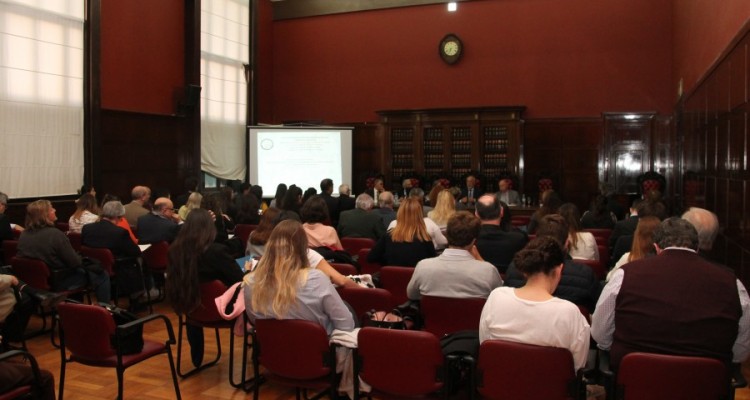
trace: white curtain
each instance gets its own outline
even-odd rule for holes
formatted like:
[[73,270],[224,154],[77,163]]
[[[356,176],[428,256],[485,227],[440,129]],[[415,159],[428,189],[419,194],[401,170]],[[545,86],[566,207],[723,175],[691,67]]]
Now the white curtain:
[[0,0],[0,190],[13,198],[20,198],[75,194],[82,184],[84,159],[83,138],[84,117],[83,110],[84,20],[84,0]]
[[246,100],[247,86],[244,75],[244,64],[249,62],[249,0],[211,0],[201,2],[201,154],[202,170],[216,177],[227,180],[244,179],[246,172],[245,153],[246,131]]

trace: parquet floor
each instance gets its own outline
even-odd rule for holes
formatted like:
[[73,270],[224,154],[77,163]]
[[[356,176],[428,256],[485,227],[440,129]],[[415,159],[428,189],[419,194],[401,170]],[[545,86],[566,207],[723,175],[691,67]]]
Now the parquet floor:
[[[222,336],[223,354],[220,363],[186,379],[179,379],[182,398],[187,400],[236,399],[251,398],[252,394],[231,387],[228,381],[228,354],[229,332],[223,329]],[[153,400],[171,399],[175,397],[170,376],[168,358],[164,355],[152,358],[125,371],[125,399]],[[114,369],[88,367],[75,363],[68,363],[64,394],[66,399],[83,400],[115,399],[117,394],[117,381]],[[47,334],[27,340],[27,345],[31,353],[35,355],[41,367],[50,370],[55,376],[57,386],[60,368],[60,351],[52,346]],[[264,400],[285,400],[295,398],[295,390],[267,383],[261,387],[260,397]],[[155,321],[146,325],[143,336],[164,341],[167,335],[163,322]],[[165,303],[155,304],[154,312],[165,314],[170,318],[176,335],[178,323],[177,317]],[[213,335],[206,331],[206,359],[215,354],[216,348],[212,341]],[[744,388],[736,391],[736,400],[750,400],[750,389]],[[189,368],[189,348],[186,343],[183,353],[185,369]],[[35,316],[30,325],[30,329],[40,326],[40,322]],[[743,370],[746,377],[750,377],[750,364],[746,363]],[[172,348],[176,359],[176,346]],[[238,367],[240,361],[238,356],[236,362]]]

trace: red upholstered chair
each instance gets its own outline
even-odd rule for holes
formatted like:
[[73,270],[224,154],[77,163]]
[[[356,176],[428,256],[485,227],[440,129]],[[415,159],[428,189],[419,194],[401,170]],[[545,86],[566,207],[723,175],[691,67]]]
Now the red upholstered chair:
[[607,244],[597,244],[599,255],[599,260],[602,264],[603,265],[609,265],[610,261],[610,255],[609,248]]
[[352,275],[358,275],[358,272],[356,267],[350,264],[338,263],[330,263],[331,266],[337,271],[341,274],[345,276]]
[[247,244],[250,235],[252,231],[256,229],[258,225],[252,224],[237,224],[234,229],[234,233],[241,241],[244,249]]
[[62,231],[63,232],[68,233],[69,231],[69,225],[67,222],[57,221],[55,223],[55,227]]
[[22,231],[14,229],[15,230],[12,230],[13,239],[18,241],[22,233]]
[[108,274],[111,278],[115,278],[115,268],[114,270],[115,259],[113,253],[107,248],[95,248],[81,245],[79,252],[82,256],[87,257],[98,260],[101,264],[103,268]]
[[[181,399],[171,348],[175,341],[173,330],[168,318],[159,314],[152,314],[127,324],[116,326],[110,312],[99,306],[68,303],[60,303],[58,309],[60,324],[61,360],[62,360],[59,381],[59,399],[63,400],[66,368],[68,362],[77,362],[88,366],[113,368],[117,371],[118,387],[118,399],[123,399],[123,380],[125,370],[141,362],[160,354],[164,354],[168,356],[176,398]],[[140,353],[124,355],[117,344],[120,336],[128,328],[141,325],[154,320],[162,320],[166,327],[168,338],[163,341],[157,341],[144,338],[144,346]],[[70,358],[65,354],[70,351]]]
[[420,307],[424,325],[423,329],[439,337],[455,332],[465,330],[478,330],[482,310],[486,301],[484,298],[451,298],[431,296],[421,296]]
[[380,284],[383,289],[387,290],[391,293],[392,307],[400,305],[408,301],[408,297],[406,293],[406,289],[414,272],[414,267],[385,266],[380,269]]
[[31,368],[34,376],[34,384],[21,386],[0,394],[0,400],[23,399],[33,399],[38,398],[38,390],[41,386],[41,374],[36,360],[31,353],[21,350],[12,350],[0,354],[0,361],[11,360],[9,359],[17,358],[20,360],[26,360]]
[[361,248],[362,249],[369,249],[375,246],[375,240],[368,238],[346,237],[341,237],[340,240],[343,247],[346,252],[353,256],[358,255]]
[[357,263],[359,264],[359,269],[361,274],[373,274],[379,271],[381,267],[380,263],[372,262],[368,262],[367,259],[371,248],[364,248],[359,250],[358,255]]
[[599,281],[606,279],[607,269],[603,266],[605,265],[601,260],[597,261],[598,260],[593,260],[575,259],[574,261],[575,263],[589,266],[593,271],[596,277]]
[[[355,352],[355,375],[373,387],[371,392],[378,398],[396,398],[429,395],[443,389],[443,399],[448,397],[450,385],[446,383],[447,375],[446,361],[442,353],[439,339],[431,333],[423,331],[399,330],[365,327],[360,330],[358,336],[358,347]],[[355,378],[355,399],[359,397],[359,382]]]
[[2,265],[7,265],[11,263],[12,258],[16,256],[18,244],[18,240],[4,240],[2,243],[2,252],[4,264]]
[[576,374],[572,355],[568,349],[540,346],[496,340],[486,340],[480,346],[478,362],[472,377],[472,395],[478,393],[484,397],[492,399],[531,399],[560,400],[578,399],[581,386],[581,374]]
[[[617,387],[613,388],[608,384],[608,398],[645,400],[668,399],[683,400],[725,399],[734,397],[734,390],[731,386],[729,374],[725,365],[718,360],[700,357],[692,357],[643,353],[630,353],[623,358],[618,369],[616,379]],[[610,392],[615,396],[609,397]]]
[[[283,385],[295,387],[298,400],[302,389],[314,389],[322,391],[312,398],[318,398],[327,393],[332,399],[336,398],[337,382],[335,348],[329,342],[326,330],[319,323],[303,320],[291,320],[257,319],[253,333],[253,365],[255,373],[254,380],[254,400],[258,400],[261,383],[261,376],[266,379]],[[261,366],[265,370],[261,375]]]
[[[119,260],[123,264],[118,264],[118,260],[114,257],[113,253],[107,248],[95,248],[81,245],[80,252],[82,256],[98,260],[101,264],[103,268],[109,275],[113,290],[113,298],[116,304],[118,298],[122,295],[128,295],[133,293],[121,293],[120,288],[131,288],[135,287],[141,290],[145,287],[145,282],[143,272],[138,264],[138,270],[140,282],[133,283],[131,282],[125,283],[121,281],[126,275],[120,276],[117,275],[118,268],[130,267],[135,266],[133,258]],[[150,294],[146,292],[149,305],[151,307]],[[153,312],[152,307],[148,311]],[[127,263],[129,259],[130,264]],[[132,291],[133,289],[128,289]]]
[[[588,229],[583,229],[583,231],[592,233],[596,238],[601,238],[605,240],[603,244],[607,244],[612,233],[612,229],[592,228],[586,228]],[[597,239],[597,243],[599,243],[598,239]]]
[[654,190],[661,191],[661,185],[659,181],[654,179],[647,179],[642,182],[641,187],[641,192],[645,195],[649,193]]
[[382,311],[387,311],[391,310],[393,304],[390,292],[384,289],[374,288],[361,288],[343,287],[339,289],[340,297],[353,308],[362,325],[366,325],[366,321],[365,314],[371,310]]
[[78,252],[80,252],[82,244],[82,238],[81,233],[74,232],[68,231],[67,234],[69,240],[73,248]]
[[547,190],[553,189],[553,183],[552,179],[547,178],[543,178],[538,180],[538,189],[540,194],[546,191]]
[[159,300],[164,300],[164,290],[165,276],[168,265],[168,255],[169,243],[165,241],[160,241],[153,244],[143,252],[143,256],[144,266],[150,270],[154,276],[155,283],[159,289],[160,295]]

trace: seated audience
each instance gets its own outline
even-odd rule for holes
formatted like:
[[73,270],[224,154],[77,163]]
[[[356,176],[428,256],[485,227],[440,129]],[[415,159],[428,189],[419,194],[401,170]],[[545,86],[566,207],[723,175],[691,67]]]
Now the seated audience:
[[448,247],[443,253],[436,257],[422,260],[417,264],[413,275],[407,287],[407,296],[413,300],[419,300],[423,295],[454,298],[487,298],[492,290],[502,285],[503,282],[496,268],[490,263],[483,261],[476,248],[475,243],[481,228],[481,223],[478,218],[466,211],[461,211],[453,215],[448,221],[447,230]]
[[299,217],[302,204],[302,197],[303,193],[301,189],[295,185],[291,185],[284,196],[280,209],[294,213]]
[[[443,249],[447,246],[447,241],[439,226],[430,219],[426,217],[423,217],[423,222],[428,234],[432,238],[433,244],[436,250]],[[397,212],[397,218],[389,224],[386,231],[390,231],[396,227],[400,220]],[[408,197],[418,202],[421,208],[420,215],[424,216],[423,207],[422,202],[416,197]],[[404,203],[403,201],[399,208],[399,212]],[[413,210],[409,212],[413,214]]]
[[392,193],[388,191],[384,191],[379,196],[379,201],[380,207],[373,210],[373,213],[379,217],[383,226],[384,230],[396,219],[396,213],[393,208],[394,206],[394,197]]
[[592,335],[601,349],[610,351],[612,367],[616,369],[623,357],[632,352],[642,352],[715,358],[727,364],[746,361],[750,348],[750,299],[744,286],[734,275],[732,271],[705,260],[697,252],[699,241],[697,231],[688,221],[674,217],[663,220],[653,235],[657,255],[625,264],[615,272],[604,288],[592,318]]
[[617,217],[607,207],[607,198],[602,195],[597,195],[595,199],[591,202],[589,210],[586,211],[581,218],[581,229],[613,229],[617,221]]
[[[385,227],[380,216],[373,210],[374,201],[368,194],[364,193],[356,197],[356,208],[352,210],[348,210],[341,213],[339,218],[338,231],[340,237],[351,237],[370,238],[376,241],[385,234]],[[381,199],[383,198],[383,194],[391,192],[381,192]],[[387,210],[383,204],[380,208]]]
[[523,274],[527,283],[521,288],[501,287],[492,291],[483,309],[480,320],[479,333],[480,342],[496,339],[533,345],[555,347],[567,349],[571,352],[574,362],[574,369],[578,370],[585,366],[589,349],[590,335],[590,327],[577,306],[570,302],[553,296],[553,294],[561,279],[565,254],[559,243],[551,237],[541,236],[533,240],[515,256],[514,263]]
[[71,290],[85,286],[91,287],[100,303],[109,303],[111,299],[110,282],[109,275],[103,270],[94,271],[84,269],[80,257],[73,248],[67,236],[53,225],[57,219],[56,211],[48,200],[37,200],[27,205],[26,223],[26,229],[19,238],[17,257],[22,257],[41,260],[48,266],[55,277],[52,283],[52,290],[57,291]]
[[[201,208],[213,213],[215,217],[215,225],[216,231],[215,242],[225,244],[232,246],[232,245],[227,243],[229,239],[229,233],[234,229],[235,224],[232,218],[227,212],[227,206],[226,195],[221,193],[214,193],[204,196],[201,204]],[[234,245],[236,248],[231,247],[233,252],[243,245],[239,243]]]
[[332,250],[344,250],[335,229],[332,227],[324,224],[324,222],[329,220],[328,209],[325,202],[322,197],[316,195],[310,198],[303,206],[301,210],[301,216],[304,223],[303,228],[307,236],[308,243],[311,248],[326,247]]
[[317,191],[315,188],[311,187],[308,188],[308,189],[304,191],[302,199],[302,204],[304,205],[305,202],[310,198],[316,195],[317,195]]
[[125,206],[125,218],[130,225],[132,227],[137,229],[138,219],[143,216],[149,213],[148,207],[151,196],[151,189],[145,186],[137,186],[132,189],[131,194],[132,201]]
[[[169,261],[166,282],[166,296],[176,313],[182,315],[189,314],[201,306],[200,284],[215,280],[219,280],[228,287],[242,280],[243,274],[226,246],[215,242],[216,229],[212,217],[206,209],[195,209],[189,215],[183,226],[169,249],[168,256]],[[195,366],[200,366],[203,358],[203,328],[188,324],[186,328],[188,340],[190,344],[192,361]],[[247,261],[244,269],[249,270],[251,264]]]
[[[589,266],[576,263],[568,254],[570,242],[568,235],[569,229],[564,218],[559,215],[554,214],[542,217],[536,237],[550,237],[559,242],[563,248],[564,256],[563,262],[564,266],[561,273],[561,279],[553,292],[554,296],[571,302],[577,305],[584,307],[589,311],[593,310],[599,297],[600,291],[600,284],[593,271]],[[505,285],[513,287],[522,287],[526,282],[522,271],[511,262],[506,274]]]
[[140,248],[131,240],[127,231],[118,225],[124,214],[124,206],[118,201],[110,201],[103,206],[101,213],[101,221],[83,226],[81,241],[83,245],[95,248],[106,248],[112,251],[115,258],[140,257],[141,253]]
[[259,203],[259,208],[261,213],[266,211],[269,207],[263,199],[263,190],[261,186],[257,185],[253,185],[250,189],[250,193],[253,194],[258,201]]
[[355,327],[353,315],[342,300],[327,276],[318,270],[310,267],[307,255],[308,246],[307,237],[300,223],[292,220],[286,220],[279,223],[270,236],[266,248],[266,252],[253,272],[245,277],[244,295],[247,315],[252,322],[258,319],[270,318],[281,319],[300,319],[316,322],[323,326],[330,335],[334,329],[352,331]]
[[[438,181],[433,183],[432,188],[428,194],[425,202],[434,208],[437,204],[439,195],[443,190],[448,190]],[[454,198],[454,207],[456,202]],[[408,191],[407,194],[408,197]]]
[[[571,203],[565,203],[559,209],[559,213],[565,220],[569,228],[569,255],[574,259],[581,259],[599,261],[599,256],[598,246],[594,235],[590,232],[583,231],[580,226],[580,214],[577,207]],[[609,260],[604,260],[605,263]]]
[[501,178],[498,183],[499,191],[495,195],[498,199],[500,201],[512,206],[521,205],[521,199],[518,192],[512,189],[512,180],[508,178]]
[[202,203],[203,197],[202,193],[196,192],[192,192],[188,197],[185,203],[178,209],[178,214],[181,220],[186,220],[188,215],[192,210],[200,208]]
[[166,198],[158,198],[155,202],[152,211],[140,217],[138,221],[137,235],[140,243],[154,243],[162,241],[166,241],[170,243],[175,239],[180,228],[179,222],[179,218],[174,211],[172,201]]
[[348,184],[343,184],[339,186],[339,202],[338,207],[339,213],[348,210],[355,209],[355,199],[351,197],[351,190]]
[[562,201],[557,193],[553,189],[548,189],[543,192],[540,199],[540,208],[532,214],[530,221],[527,228],[527,232],[530,234],[534,234],[540,221],[544,216],[552,214],[557,214],[559,208],[562,204]]
[[632,245],[630,251],[623,254],[615,264],[614,268],[610,270],[606,277],[608,282],[612,276],[621,266],[634,261],[655,255],[656,253],[653,244],[653,233],[659,225],[660,221],[657,217],[647,216],[648,217],[639,218],[637,227],[633,236]]
[[500,223],[504,215],[504,211],[496,196],[492,195],[483,195],[477,200],[475,214],[480,220],[482,225],[477,241],[476,246],[483,259],[489,262],[495,266],[501,274],[505,273],[515,254],[525,246],[528,240],[527,236],[523,233],[512,231],[507,231],[501,227]]
[[[120,218],[117,225],[126,230],[129,234],[131,240],[136,244],[138,244],[138,240],[131,227],[127,220],[123,215],[123,218]],[[109,194],[105,194],[103,198],[101,204],[102,208],[107,202],[112,201],[120,201],[119,197]]]
[[320,182],[321,196],[325,202],[328,209],[328,214],[330,218],[330,222],[332,226],[336,227],[338,226],[339,216],[340,212],[338,207],[339,205],[339,199],[332,196],[334,185],[331,179],[326,178]]
[[[610,238],[610,244],[613,246],[611,254],[612,254],[609,264],[612,265],[621,258],[621,256],[631,248],[633,239],[633,234],[640,218],[651,216],[657,217],[660,221],[666,218],[666,208],[664,204],[659,201],[644,201],[633,201],[636,209],[631,211],[631,216],[625,220],[618,222],[615,227]],[[612,236],[617,236],[613,241]]]
[[68,222],[69,228],[69,232],[80,233],[82,228],[84,225],[96,222],[99,218],[99,209],[96,202],[96,198],[92,195],[87,193],[81,196],[76,202],[76,210],[72,216],[70,217]]
[[252,192],[237,195],[235,199],[235,205],[237,212],[235,220],[235,224],[244,224],[257,225],[260,218],[259,209],[260,211],[260,203],[256,196]]
[[396,225],[377,242],[368,255],[368,262],[376,262],[386,266],[414,266],[423,259],[437,256],[434,243],[425,223],[427,219],[423,218],[421,202],[413,198],[407,198],[401,204],[397,213],[397,218],[391,225]]
[[456,212],[455,202],[449,190],[444,189],[439,192],[437,196],[437,200],[434,206],[434,209],[427,213],[427,217],[433,221],[442,231],[445,231],[448,221]]
[[425,195],[424,190],[418,187],[417,187],[410,189],[410,195],[409,197],[419,200],[423,207],[423,215],[425,215],[426,216],[429,212],[433,210],[433,207],[431,207],[425,204]]
[[271,202],[269,206],[270,207],[282,208],[283,200],[284,196],[285,196],[288,189],[286,184],[280,182],[277,187],[274,197]]
[[698,235],[698,254],[707,260],[711,260],[709,253],[712,249],[715,240],[719,230],[719,222],[717,216],[710,211],[703,208],[691,207],[680,217],[691,223],[697,231]]

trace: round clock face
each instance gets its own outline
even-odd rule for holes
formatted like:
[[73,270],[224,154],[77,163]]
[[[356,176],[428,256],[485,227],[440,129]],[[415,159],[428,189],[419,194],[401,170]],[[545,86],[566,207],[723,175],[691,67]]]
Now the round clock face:
[[441,40],[438,48],[440,57],[448,64],[454,64],[458,62],[462,55],[463,51],[463,45],[460,39],[454,34],[448,34]]
[[446,55],[450,56],[454,56],[458,53],[459,49],[459,44],[454,41],[449,41],[445,43],[443,47],[443,51]]

